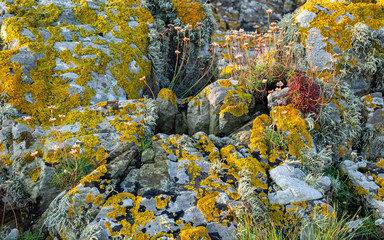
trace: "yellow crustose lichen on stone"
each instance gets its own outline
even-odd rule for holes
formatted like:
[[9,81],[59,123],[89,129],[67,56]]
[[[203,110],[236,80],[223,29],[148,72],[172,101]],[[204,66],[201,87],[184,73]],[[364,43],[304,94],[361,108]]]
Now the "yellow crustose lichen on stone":
[[[19,110],[32,116],[45,123],[49,114],[45,107],[49,105],[56,105],[60,103],[60,113],[65,114],[71,109],[81,105],[88,106],[96,91],[87,87],[87,82],[91,81],[91,71],[102,74],[107,70],[107,64],[111,65],[109,69],[118,82],[115,89],[119,86],[124,89],[129,98],[137,98],[140,91],[144,86],[143,82],[139,81],[140,77],[149,75],[151,64],[142,57],[146,54],[148,23],[153,23],[154,19],[148,11],[139,7],[137,1],[108,1],[103,8],[106,17],[89,7],[87,1],[73,1],[72,4],[77,20],[86,25],[96,28],[98,30],[89,32],[82,28],[75,27],[62,22],[59,27],[53,25],[63,10],[53,4],[43,6],[34,1],[18,1],[14,4],[4,1],[9,11],[18,16],[6,19],[3,23],[7,37],[3,42],[8,43],[14,40],[18,40],[18,48],[26,45],[34,54],[43,53],[45,57],[36,60],[36,68],[30,71],[30,76],[35,84],[25,84],[21,79],[22,72],[16,63],[10,63],[9,59],[18,51],[13,51],[0,57],[2,71],[1,82],[7,82],[7,85],[1,86],[0,91],[7,92],[10,96],[10,102]],[[79,41],[73,53],[69,49],[58,52],[52,46],[57,42],[63,41],[62,28],[70,29],[74,37],[77,31],[81,35],[93,37],[110,32],[116,37],[124,40],[118,43],[109,42],[108,47],[113,58],[108,56],[102,51],[89,46],[83,49],[83,43]],[[70,86],[60,78],[51,76],[66,72],[73,72],[79,76],[75,82],[84,88],[83,96],[77,94],[70,95],[68,90]],[[73,63],[76,67],[61,71],[55,71],[56,63],[56,57],[65,63]],[[25,27],[35,35],[33,39],[29,39],[20,33]],[[139,71],[138,73],[131,72],[126,66],[134,60]],[[51,35],[45,45],[41,32],[45,27]],[[32,97],[36,100],[33,104],[24,100],[24,94],[32,93]],[[132,29],[128,25],[131,16],[139,25]],[[90,58],[74,58],[75,53],[80,56],[87,54],[95,54]],[[114,25],[118,27],[119,31],[111,30]],[[11,68],[16,74],[9,74]],[[44,18],[39,17],[44,14]]]
[[[351,2],[337,2],[326,0],[321,0],[319,1],[307,1],[301,8],[302,11],[306,10],[315,13],[316,17],[309,23],[310,28],[318,28],[322,36],[333,40],[339,49],[344,52],[350,48],[351,48],[351,37],[352,31],[345,28],[350,25],[353,26],[359,22],[363,22],[369,26],[373,30],[377,30],[384,26],[384,9],[383,11],[384,1],[381,1],[377,3],[373,3],[373,1],[366,2],[359,0]],[[310,29],[299,27],[301,33],[302,43],[308,38],[308,42],[312,41],[313,34],[309,38],[305,33]],[[353,20],[345,15],[340,22],[336,22],[338,18],[346,13],[353,14]],[[336,53],[332,49],[331,43],[327,42],[327,50],[332,54]],[[319,5],[327,9],[327,13],[315,8]]]

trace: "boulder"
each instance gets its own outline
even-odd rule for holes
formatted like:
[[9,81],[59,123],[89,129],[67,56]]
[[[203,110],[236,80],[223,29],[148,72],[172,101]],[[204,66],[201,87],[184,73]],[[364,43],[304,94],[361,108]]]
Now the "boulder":
[[254,103],[253,97],[239,86],[237,81],[231,80],[218,80],[208,86],[188,103],[187,117],[188,133],[191,135],[197,132],[202,131],[211,134],[219,135],[221,134],[228,135],[248,121],[249,121],[255,104]]

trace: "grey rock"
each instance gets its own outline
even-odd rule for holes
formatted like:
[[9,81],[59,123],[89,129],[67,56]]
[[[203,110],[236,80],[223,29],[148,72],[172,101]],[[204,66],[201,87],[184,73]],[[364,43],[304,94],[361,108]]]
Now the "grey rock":
[[322,193],[310,186],[304,181],[305,175],[301,170],[284,164],[283,165],[276,167],[270,171],[270,175],[272,179],[281,189],[276,191],[275,193],[271,193],[268,195],[273,197],[269,199],[272,205],[275,201],[279,204],[287,204],[291,202],[298,202],[303,201],[314,200],[319,199],[323,197]]

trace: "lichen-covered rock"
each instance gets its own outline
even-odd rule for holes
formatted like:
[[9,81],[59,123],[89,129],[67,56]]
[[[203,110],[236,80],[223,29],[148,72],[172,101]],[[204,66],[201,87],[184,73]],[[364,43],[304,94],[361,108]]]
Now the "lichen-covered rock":
[[1,90],[9,94],[11,103],[20,111],[33,116],[42,122],[46,122],[48,114],[47,105],[60,105],[60,113],[65,114],[71,109],[110,100],[123,100],[127,98],[139,98],[144,84],[139,78],[150,74],[151,65],[146,55],[148,27],[154,20],[150,12],[140,7],[136,1],[100,1],[96,2],[78,1],[67,2],[57,1],[48,2],[30,1],[4,1],[4,7],[9,15],[2,23],[1,35],[5,45],[1,55]]
[[[99,239],[106,239],[110,236],[126,236],[141,237],[145,239],[164,236],[185,239],[192,237],[204,236],[208,239],[230,239],[235,229],[234,223],[231,219],[234,215],[232,207],[237,206],[240,198],[236,185],[239,178],[239,172],[245,167],[249,169],[252,176],[252,184],[259,192],[266,188],[266,174],[261,164],[246,151],[238,151],[237,147],[228,144],[219,150],[204,133],[199,133],[192,138],[185,135],[171,135],[159,134],[154,137],[153,143],[155,155],[155,162],[145,164],[139,168],[131,170],[119,187],[116,194],[106,199],[102,209],[90,225],[98,226],[102,228]],[[218,168],[213,167],[219,159],[228,159]]]
[[197,96],[188,103],[188,110],[187,117],[188,133],[191,135],[197,132],[202,131],[211,134],[223,134],[228,135],[248,121],[249,121],[255,104],[254,103],[253,97],[239,86],[237,81],[229,80],[219,80],[208,86]]
[[162,88],[164,89],[161,89],[158,95],[156,100],[159,119],[157,123],[157,131],[162,133],[169,134],[173,132],[174,132],[177,109],[178,106],[176,100],[176,94],[172,91],[166,88]]
[[262,30],[264,31],[268,29],[268,15],[265,10],[271,9],[273,14],[270,14],[270,22],[276,21],[281,18],[284,14],[292,12],[296,9],[297,5],[301,5],[304,1],[275,1],[271,2],[265,1],[233,1],[229,0],[221,1],[215,0],[210,3],[212,3],[215,15],[219,24],[219,29],[223,31],[235,29],[242,28],[248,31],[253,31],[255,25],[259,25]]
[[[382,31],[384,28],[383,14],[383,2],[367,1],[340,2],[328,1],[319,2],[308,1],[294,12],[294,18],[300,23],[301,40],[304,45],[308,47],[306,51],[306,55],[310,63],[318,67],[318,71],[335,64],[331,63],[331,58],[336,58],[341,61],[337,63],[336,69],[346,69],[348,74],[344,78],[351,82],[351,88],[356,92],[366,92],[372,89],[381,89],[383,85],[382,79],[384,62],[383,57],[384,48]],[[338,58],[333,54],[339,54]]]
[[[346,160],[341,163],[340,167],[344,174],[346,174],[351,181],[354,189],[356,193],[362,196],[365,200],[365,204],[369,207],[375,209],[378,218],[384,218],[384,181],[384,160],[380,160],[380,162],[375,163],[355,162],[350,160]],[[368,169],[368,171],[364,171],[364,169]]]
[[[27,207],[27,204],[34,204],[36,213],[41,215],[60,191],[58,187],[53,187],[51,182],[64,161],[74,161],[71,151],[73,145],[78,144],[79,148],[75,153],[78,158],[84,159],[88,166],[95,168],[100,167],[108,163],[110,168],[108,173],[110,178],[114,179],[123,174],[126,169],[123,164],[137,165],[137,159],[128,160],[127,156],[140,146],[146,130],[152,126],[145,126],[152,114],[157,114],[153,111],[148,115],[145,110],[150,100],[141,99],[137,100],[128,100],[117,102],[102,102],[96,105],[91,105],[87,110],[79,109],[72,111],[66,116],[58,116],[53,112],[54,116],[58,118],[55,123],[55,127],[45,128],[35,125],[33,133],[24,120],[10,121],[5,121],[0,132],[1,146],[1,155],[3,171],[1,176],[15,181],[11,185],[11,189],[17,187],[16,191],[12,193],[13,198],[19,207]],[[59,154],[52,150],[54,146],[60,146]],[[28,202],[21,200],[24,194]],[[18,175],[9,175],[15,171]],[[36,151],[36,159],[32,155]]]

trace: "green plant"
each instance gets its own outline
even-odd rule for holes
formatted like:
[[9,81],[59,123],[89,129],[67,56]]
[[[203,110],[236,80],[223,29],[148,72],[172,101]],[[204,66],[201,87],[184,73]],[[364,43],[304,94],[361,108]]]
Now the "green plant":
[[152,145],[152,141],[148,141],[144,139],[141,140],[140,150],[138,151],[143,152],[147,149],[151,149],[153,147]]
[[[76,161],[75,158],[69,158],[68,160],[68,164],[64,165],[60,165],[56,168],[57,174],[53,176],[52,183],[57,187],[61,189],[61,190],[71,188],[77,185],[77,184],[82,178],[86,176],[93,171],[96,167],[95,165],[90,164],[90,161],[85,156],[81,155]],[[75,171],[76,173],[75,177],[72,176]]]
[[[362,226],[358,226],[354,228],[350,228],[347,222],[352,221],[356,219],[356,215],[350,218],[344,214],[338,217],[337,210],[330,214],[324,214],[315,209],[311,214],[310,219],[302,217],[299,213],[294,213],[295,217],[294,223],[288,227],[278,226],[273,219],[266,215],[266,221],[261,223],[255,219],[247,212],[239,214],[237,220],[238,225],[236,238],[240,240],[297,240],[301,239],[322,240],[348,240],[359,235],[359,230]],[[366,218],[362,221],[365,222]]]
[[21,235],[20,240],[42,240],[43,238],[40,234],[39,232],[27,231],[25,232],[24,232],[22,236]]

